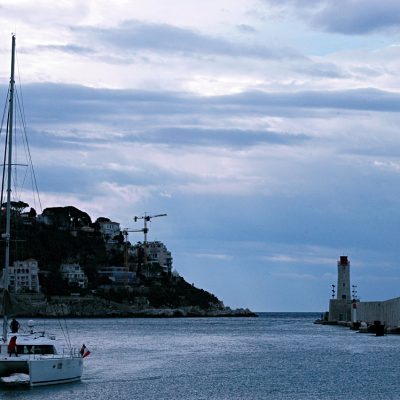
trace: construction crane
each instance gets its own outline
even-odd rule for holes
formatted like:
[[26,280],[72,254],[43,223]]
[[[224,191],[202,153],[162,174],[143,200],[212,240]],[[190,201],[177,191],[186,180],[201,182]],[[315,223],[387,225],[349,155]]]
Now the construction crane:
[[129,280],[129,276],[128,271],[129,273],[128,258],[128,233],[131,232],[142,232],[142,230],[134,230],[127,228],[126,228],[122,230],[122,233],[124,237],[124,264],[126,271],[125,280],[125,284],[127,285]]
[[[127,242],[128,231],[129,232],[143,232],[144,236],[143,247],[143,265],[147,267],[147,235],[149,231],[148,224],[148,222],[150,222],[152,218],[163,217],[168,215],[166,214],[148,215],[145,212],[143,216],[136,216],[134,217],[134,221],[136,222],[141,219],[143,219],[144,225],[142,229],[133,230],[131,229],[126,229],[122,232],[126,239],[125,242]],[[126,247],[126,251],[125,256],[126,266],[127,264],[127,257],[128,259],[127,250],[127,244]],[[138,273],[140,272],[139,270]]]
[[147,222],[150,222],[152,218],[167,216],[167,214],[148,215],[145,212],[144,216],[139,216],[141,217],[136,216],[135,215],[134,220],[136,223],[139,219],[143,219],[144,221],[144,228],[139,231],[142,231],[144,234],[144,245],[147,245],[147,234],[149,230],[147,226]]

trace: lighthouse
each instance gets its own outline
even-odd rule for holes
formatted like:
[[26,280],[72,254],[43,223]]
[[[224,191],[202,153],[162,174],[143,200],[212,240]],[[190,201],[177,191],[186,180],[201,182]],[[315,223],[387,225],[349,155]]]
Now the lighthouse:
[[337,296],[337,300],[351,300],[350,291],[350,262],[347,256],[340,256],[338,263],[337,261],[338,273]]
[[350,280],[350,262],[347,256],[343,255],[339,259],[337,263],[337,294],[336,298],[331,299],[329,305],[329,321],[351,321],[351,307]]

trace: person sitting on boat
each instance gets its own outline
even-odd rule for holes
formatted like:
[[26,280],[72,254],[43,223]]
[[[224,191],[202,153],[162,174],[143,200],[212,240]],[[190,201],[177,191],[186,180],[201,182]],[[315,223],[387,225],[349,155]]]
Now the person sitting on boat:
[[11,337],[8,347],[9,355],[11,358],[12,354],[15,354],[16,357],[18,357],[17,350],[17,346],[16,342],[17,340],[17,336],[12,336],[14,337]]
[[15,319],[13,319],[10,324],[11,332],[12,333],[18,333],[18,331],[20,327],[20,323]]

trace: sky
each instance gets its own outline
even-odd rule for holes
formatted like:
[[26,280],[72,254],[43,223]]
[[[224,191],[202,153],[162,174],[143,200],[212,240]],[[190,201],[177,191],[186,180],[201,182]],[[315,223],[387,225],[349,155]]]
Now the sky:
[[[400,2],[393,0],[157,0],[117,0],[57,1],[4,0],[0,2],[0,99],[5,97],[10,74],[11,32],[16,33],[18,85],[22,94],[31,152],[43,208],[72,205],[90,214],[93,220],[102,216],[121,223],[121,228],[139,229],[143,226],[132,217],[166,213],[168,217],[152,218],[148,240],[162,240],[173,254],[173,267],[190,283],[216,294],[227,306],[262,311],[326,311],[332,286],[337,280],[337,261],[342,254],[350,257],[352,282],[360,300],[382,300],[400,296]],[[130,233],[130,242],[143,240],[139,233]]]

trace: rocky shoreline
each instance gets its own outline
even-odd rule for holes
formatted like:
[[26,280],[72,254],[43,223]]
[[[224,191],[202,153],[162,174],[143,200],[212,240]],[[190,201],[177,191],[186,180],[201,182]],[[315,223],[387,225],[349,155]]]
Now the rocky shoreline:
[[66,296],[53,296],[49,299],[39,295],[24,295],[20,296],[13,296],[12,303],[12,315],[16,317],[21,317],[32,318],[36,317],[57,318],[61,317],[76,318],[120,318],[124,317],[131,318],[171,318],[194,317],[257,317],[257,314],[247,309],[232,309],[228,307],[216,307],[208,309],[202,309],[197,306],[192,306],[176,308],[162,307],[163,308],[142,307],[138,307],[134,305],[119,303],[92,296],[78,297],[77,298]]

